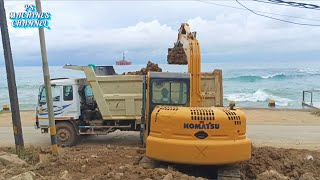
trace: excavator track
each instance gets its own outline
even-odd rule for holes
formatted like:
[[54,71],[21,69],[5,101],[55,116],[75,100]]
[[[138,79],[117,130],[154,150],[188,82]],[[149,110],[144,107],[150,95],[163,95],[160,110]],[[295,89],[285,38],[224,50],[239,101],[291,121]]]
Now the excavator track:
[[225,166],[219,167],[217,174],[217,180],[241,180],[240,169],[240,167],[236,165],[229,165]]

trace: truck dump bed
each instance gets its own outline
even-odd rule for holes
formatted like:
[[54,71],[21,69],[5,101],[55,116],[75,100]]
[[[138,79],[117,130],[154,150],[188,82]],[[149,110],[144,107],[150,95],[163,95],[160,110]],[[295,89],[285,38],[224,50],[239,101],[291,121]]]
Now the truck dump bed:
[[[141,116],[142,100],[142,91],[143,75],[97,75],[92,67],[88,66],[66,66],[63,68],[83,71],[86,75],[87,81],[90,85],[100,112],[104,120],[135,120],[140,121]],[[201,89],[205,97],[205,106],[223,106],[222,74],[222,70],[214,70],[214,73],[202,73],[202,81]],[[98,65],[96,69],[100,69]]]

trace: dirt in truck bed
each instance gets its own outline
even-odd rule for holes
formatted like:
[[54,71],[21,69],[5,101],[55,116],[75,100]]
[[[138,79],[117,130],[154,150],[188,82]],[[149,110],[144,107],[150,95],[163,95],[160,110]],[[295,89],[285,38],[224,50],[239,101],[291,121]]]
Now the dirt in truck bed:
[[149,72],[147,71],[158,72],[162,72],[162,69],[157,65],[159,64],[153,63],[150,61],[148,61],[147,65],[144,69],[143,67],[140,71],[131,72],[123,73],[123,75],[145,75]]
[[[27,175],[32,176],[32,179],[119,179],[176,179],[211,179],[215,168],[210,166],[202,167],[174,165],[170,164],[162,164],[160,168],[146,169],[139,165],[139,162],[144,155],[145,150],[137,146],[103,145],[80,145],[75,147],[61,148],[59,158],[50,155],[50,147],[28,147],[22,157],[27,163],[20,165],[14,162],[10,163],[2,159],[2,156],[14,153],[14,148],[0,148],[0,179],[7,179],[23,175]],[[258,179],[262,180],[273,179],[296,179],[305,180],[320,179],[320,152],[306,150],[286,149],[267,147],[261,147],[257,148],[253,148],[251,161],[239,163],[241,170],[242,179]]]

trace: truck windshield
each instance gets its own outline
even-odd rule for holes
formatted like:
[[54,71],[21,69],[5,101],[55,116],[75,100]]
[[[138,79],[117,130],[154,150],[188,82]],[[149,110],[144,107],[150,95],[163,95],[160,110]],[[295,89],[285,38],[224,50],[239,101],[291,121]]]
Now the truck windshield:
[[187,83],[182,81],[168,81],[158,80],[154,80],[152,83],[152,102],[158,104],[169,104],[182,105],[186,104],[188,99],[187,88]]
[[[60,101],[60,86],[53,86],[51,87],[52,93],[53,101]],[[43,86],[40,92],[39,101],[39,103],[44,104],[46,103],[46,94],[45,87]]]

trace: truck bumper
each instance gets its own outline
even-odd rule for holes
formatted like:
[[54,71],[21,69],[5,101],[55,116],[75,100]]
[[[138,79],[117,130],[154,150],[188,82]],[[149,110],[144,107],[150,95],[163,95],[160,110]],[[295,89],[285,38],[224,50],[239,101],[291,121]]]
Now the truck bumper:
[[187,164],[204,165],[217,165],[234,163],[251,159],[251,142],[248,138],[240,140],[221,140],[217,141],[213,140],[185,140],[167,139],[149,136],[148,136],[146,144],[146,155],[151,158],[156,160],[170,162]]

